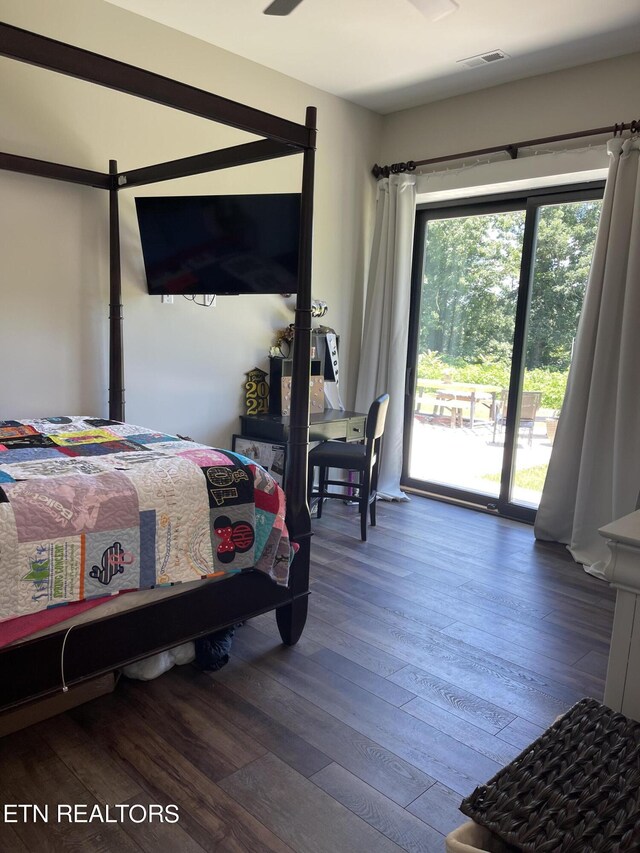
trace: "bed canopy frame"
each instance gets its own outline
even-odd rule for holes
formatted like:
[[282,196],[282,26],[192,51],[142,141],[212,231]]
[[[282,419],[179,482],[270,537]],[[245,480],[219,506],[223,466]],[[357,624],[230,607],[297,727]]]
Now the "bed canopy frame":
[[316,122],[316,108],[308,107],[303,125],[110,58],[0,22],[0,55],[138,97],[257,135],[260,140],[122,172],[113,159],[106,173],[0,152],[0,169],[94,187],[109,192],[110,276],[109,339],[109,418],[125,420],[123,329],[118,196],[121,191],[139,186],[297,154],[303,155],[298,282],[295,321],[287,483],[287,527],[298,549],[291,568],[289,588],[279,587],[260,572],[253,570],[114,615],[0,649],[0,677],[3,683],[2,710],[61,689],[61,663],[68,684],[76,683],[185,641],[274,609],[283,643],[295,644],[303,631],[307,610],[311,527],[307,493],[309,422],[309,384],[311,337],[311,271]]

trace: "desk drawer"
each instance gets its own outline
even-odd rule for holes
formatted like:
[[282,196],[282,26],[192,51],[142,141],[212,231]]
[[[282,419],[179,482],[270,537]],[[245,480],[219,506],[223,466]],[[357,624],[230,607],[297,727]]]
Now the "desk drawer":
[[318,423],[311,423],[310,428],[310,441],[320,441],[342,439],[346,438],[346,433],[348,422],[346,419],[334,421],[325,421]]
[[362,417],[363,418],[353,418],[348,420],[347,427],[347,441],[353,441],[365,439],[366,418]]

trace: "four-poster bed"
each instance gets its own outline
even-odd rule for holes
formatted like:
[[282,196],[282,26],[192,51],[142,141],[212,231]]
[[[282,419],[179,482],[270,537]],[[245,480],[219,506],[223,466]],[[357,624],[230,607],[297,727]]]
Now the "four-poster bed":
[[109,193],[110,283],[109,420],[125,421],[125,407],[118,198],[121,191],[137,186],[297,154],[303,155],[299,257],[288,461],[286,524],[297,550],[291,566],[288,587],[279,586],[254,569],[144,604],[113,616],[98,617],[67,632],[63,629],[0,648],[0,675],[3,685],[0,711],[60,691],[64,679],[70,686],[133,661],[273,609],[283,642],[294,645],[302,632],[306,618],[309,581],[310,518],[307,497],[307,470],[309,423],[309,379],[311,328],[311,263],[316,110],[308,107],[304,126],[112,59],[0,22],[0,55],[120,91],[260,136],[261,140],[129,171],[119,171],[116,161],[110,160],[108,174],[0,152],[1,169],[104,189]]

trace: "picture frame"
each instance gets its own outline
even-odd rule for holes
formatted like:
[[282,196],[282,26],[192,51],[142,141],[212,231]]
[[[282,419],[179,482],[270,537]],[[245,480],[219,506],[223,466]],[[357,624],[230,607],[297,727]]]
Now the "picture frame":
[[287,449],[286,443],[272,441],[235,434],[232,437],[232,451],[247,457],[253,460],[267,470],[279,486],[284,487],[286,475]]

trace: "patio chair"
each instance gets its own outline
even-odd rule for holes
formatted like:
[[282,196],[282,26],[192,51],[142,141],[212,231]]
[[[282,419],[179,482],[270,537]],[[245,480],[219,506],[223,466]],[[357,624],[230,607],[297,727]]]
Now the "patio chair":
[[[520,417],[518,431],[526,431],[528,436],[528,443],[531,447],[536,417],[541,402],[542,392],[536,391],[523,391],[521,396]],[[495,443],[497,430],[499,426],[504,427],[506,423],[507,413],[508,393],[508,389],[503,389],[497,401],[496,410],[496,414],[494,422],[493,441]]]

